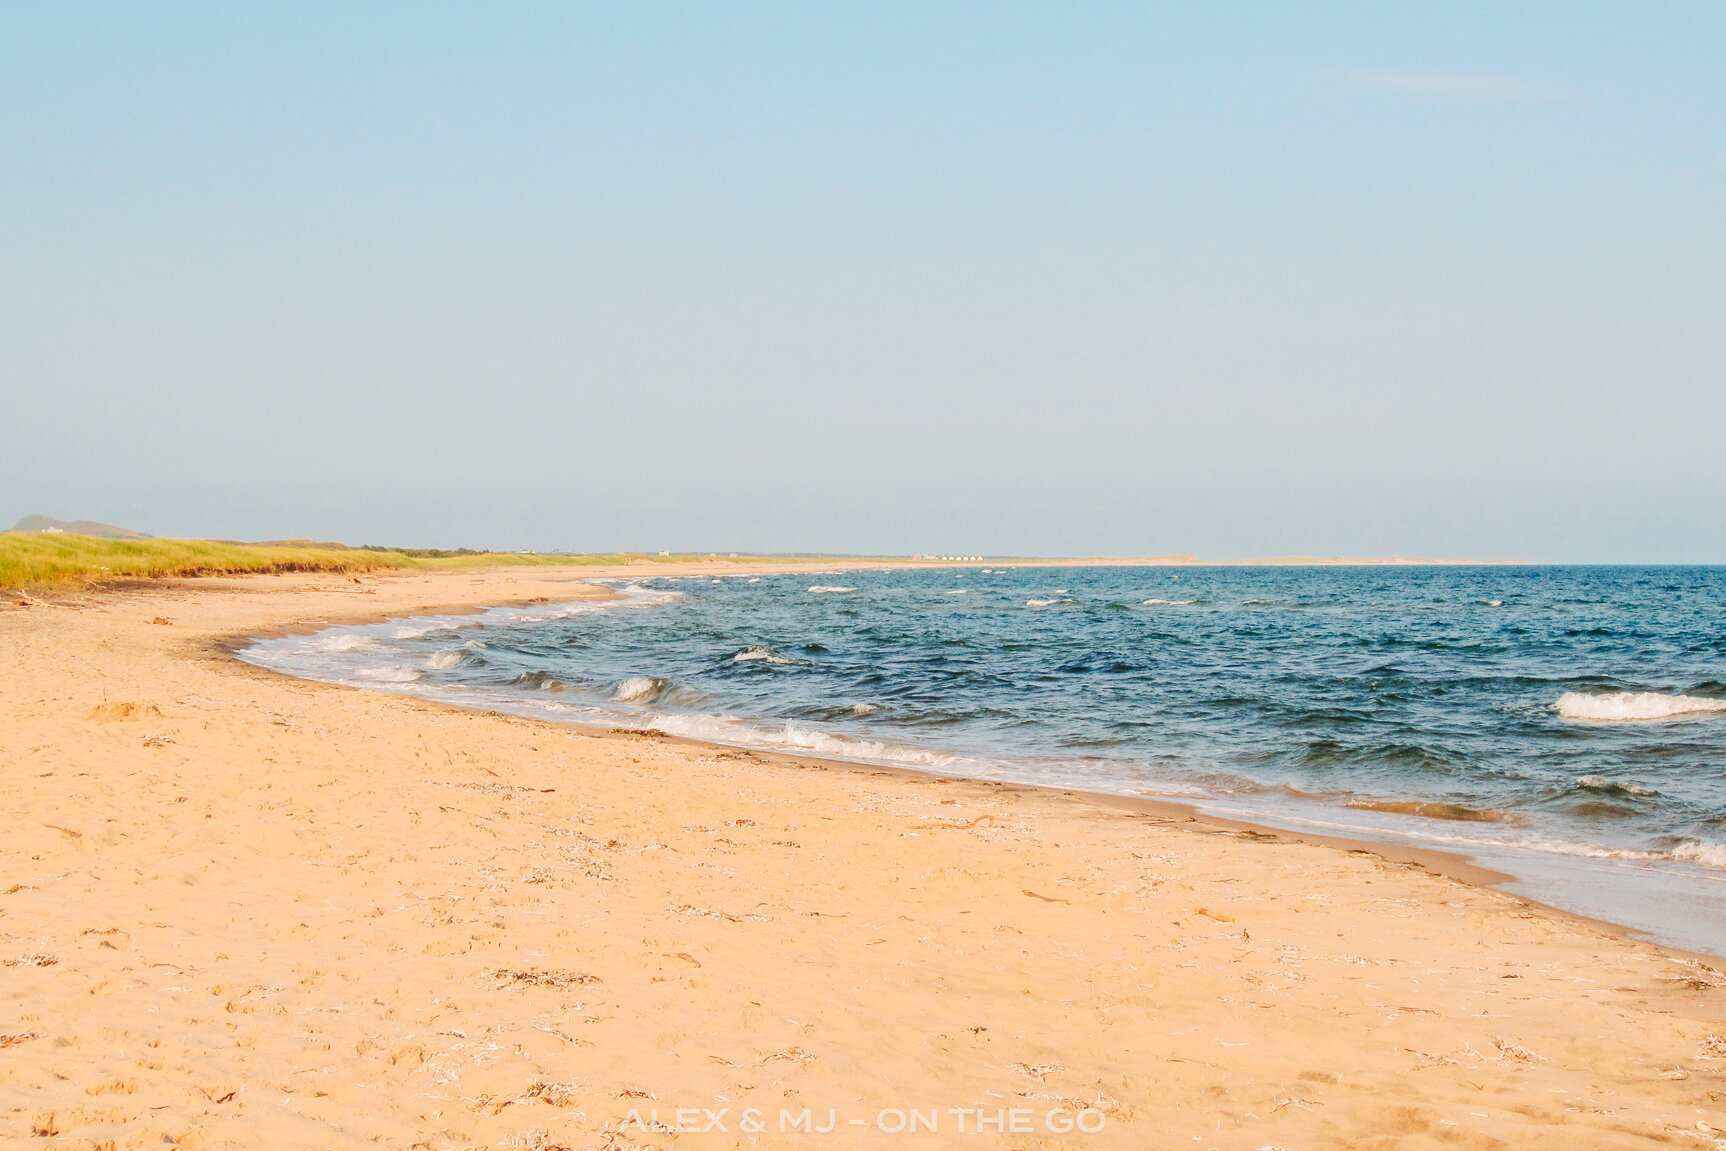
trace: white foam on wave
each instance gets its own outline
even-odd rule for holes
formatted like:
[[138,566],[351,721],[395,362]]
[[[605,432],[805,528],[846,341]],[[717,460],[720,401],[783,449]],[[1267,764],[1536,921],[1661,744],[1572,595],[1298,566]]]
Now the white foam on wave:
[[670,685],[668,681],[660,677],[630,677],[620,682],[613,694],[613,698],[621,702],[649,702],[663,694]]
[[1142,601],[1143,605],[1155,605],[1182,606],[1191,605],[1197,601],[1191,600],[1174,600],[1157,598],[1153,598]]
[[732,716],[709,714],[661,714],[649,717],[648,725],[671,734],[705,741],[766,749],[798,751],[825,757],[866,762],[936,768],[943,768],[966,762],[963,757],[930,750],[889,744],[879,741],[850,739],[790,723],[778,728],[752,724]]
[[794,664],[800,662],[794,659],[780,655],[767,648],[759,646],[752,646],[735,654],[731,659],[735,662],[747,662],[758,661],[779,664]]
[[1027,607],[1041,607],[1055,605],[1064,601],[1056,597],[1048,599],[1029,599],[1025,602]]
[[623,608],[635,608],[657,606],[685,599],[684,593],[668,589],[651,588],[637,584],[628,584],[614,589],[621,599],[577,601],[548,608],[531,609],[504,616],[512,622],[533,622],[565,618],[588,613],[602,613]]
[[814,594],[838,594],[855,592],[858,588],[846,586],[817,585],[807,588],[808,592]]
[[431,669],[442,670],[452,668],[459,664],[463,657],[463,651],[459,649],[452,649],[439,652],[428,658],[427,664]]
[[949,589],[944,593],[950,595],[963,595],[968,594],[968,589]]
[[421,678],[419,672],[412,668],[400,665],[384,665],[357,669],[352,673],[359,678],[385,683],[411,683]]
[[1712,713],[1726,713],[1726,700],[1648,692],[1622,692],[1602,694],[1567,692],[1554,705],[1559,715],[1565,719],[1604,722],[1642,721],[1695,716]]
[[1671,850],[1671,857],[1677,860],[1696,863],[1711,867],[1726,869],[1726,844],[1694,841],[1681,844]]
[[1597,774],[1590,774],[1578,778],[1575,782],[1575,786],[1585,789],[1641,796],[1653,796],[1659,794],[1656,790],[1635,784],[1610,780]]

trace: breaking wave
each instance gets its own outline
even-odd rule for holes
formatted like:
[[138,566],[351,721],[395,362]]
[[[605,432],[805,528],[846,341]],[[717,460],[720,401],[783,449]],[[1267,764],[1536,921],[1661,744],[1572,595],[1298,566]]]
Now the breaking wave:
[[1659,794],[1656,790],[1635,784],[1610,780],[1596,773],[1579,777],[1574,783],[1577,788],[1614,794],[1636,796],[1654,796]]
[[641,703],[654,701],[664,695],[670,687],[670,681],[661,677],[632,677],[619,682],[611,698],[621,702]]
[[1712,867],[1726,869],[1726,844],[1692,841],[1679,845],[1671,850],[1671,857],[1678,860],[1697,863]]
[[1566,691],[1554,705],[1559,715],[1566,719],[1611,722],[1656,720],[1726,712],[1726,700],[1648,692],[1620,692],[1596,695]]

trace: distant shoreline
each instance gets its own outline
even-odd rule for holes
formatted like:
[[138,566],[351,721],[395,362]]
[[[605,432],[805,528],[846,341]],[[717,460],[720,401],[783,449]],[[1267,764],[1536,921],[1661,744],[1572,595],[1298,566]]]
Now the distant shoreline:
[[373,548],[304,540],[240,543],[235,541],[158,538],[121,539],[56,530],[20,531],[0,532],[0,589],[47,592],[114,584],[119,581],[288,572],[354,574],[382,571],[500,567],[570,567],[674,565],[689,569],[713,564],[760,563],[785,565],[791,568],[1040,566],[1045,567],[1172,566],[1482,566],[1523,565],[1531,561],[1373,557],[1288,556],[1241,560],[1207,560],[1187,554],[1133,557],[846,556],[805,553],[766,554],[664,553],[479,552],[468,549]]

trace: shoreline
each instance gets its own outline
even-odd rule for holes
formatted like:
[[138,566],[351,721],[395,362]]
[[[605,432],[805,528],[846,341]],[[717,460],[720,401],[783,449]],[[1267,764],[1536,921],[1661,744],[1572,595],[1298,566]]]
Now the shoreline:
[[[679,1108],[730,1109],[727,1128],[675,1138],[694,1147],[821,1146],[801,1133],[744,1134],[740,1111],[810,1108],[859,1124],[847,1147],[918,1144],[874,1123],[895,1109],[936,1108],[947,1139],[956,1109],[1024,1108],[1041,1140],[988,1130],[977,1146],[1625,1146],[1708,1145],[1726,1082],[1726,979],[1712,966],[1509,894],[1390,859],[1390,845],[1325,846],[1153,802],[619,734],[291,678],[243,664],[223,644],[233,636],[557,595],[604,572],[380,576],[358,584],[292,577],[208,580],[85,597],[81,607],[0,610],[0,756],[14,799],[0,815],[0,989],[15,1006],[0,1042],[0,1131],[54,1144],[471,1147],[657,1146],[668,1133],[626,1127],[632,1110],[669,1124]],[[1062,1107],[1096,1115],[1096,1132],[1053,1134],[1042,1125]]]
[[[1726,967],[1726,946],[1716,950],[1686,946],[1658,938],[1654,930],[1569,908],[1534,894],[1509,890],[1513,884],[1534,882],[1530,876],[1475,861],[1480,851],[1425,846],[1402,839],[1396,829],[1385,830],[1383,838],[1314,831],[1203,810],[1206,799],[1132,795],[1074,787],[948,773],[908,766],[749,746],[657,731],[653,737],[668,744],[721,752],[745,750],[762,761],[843,771],[883,772],[926,781],[955,780],[1069,799],[1256,836],[1269,842],[1301,843],[1343,852],[1374,855],[1390,863],[1416,867],[1520,901],[1530,907],[1691,960]],[[366,614],[280,626],[216,639],[211,649],[247,671],[345,690],[373,690],[353,685],[294,675],[247,661],[239,653],[254,641],[425,616],[470,615],[497,608],[524,608],[590,600],[602,602],[624,598],[604,585],[577,580],[584,592],[563,597],[543,596],[481,604],[424,605],[405,615]],[[478,704],[454,703],[406,691],[397,693],[431,706],[575,729],[595,738],[630,738],[632,729],[517,713]],[[742,564],[728,574],[824,574],[820,570],[791,566]],[[587,579],[690,578],[689,573],[673,570],[647,575],[631,569],[619,569],[620,575],[591,575]],[[1514,858],[1537,855],[1536,850],[1511,844],[1497,850]],[[854,564],[825,571],[872,569],[878,564]],[[1453,561],[1398,561],[1410,564],[1445,564]],[[1434,818],[1434,827],[1450,822]],[[1291,815],[1290,822],[1306,822]]]

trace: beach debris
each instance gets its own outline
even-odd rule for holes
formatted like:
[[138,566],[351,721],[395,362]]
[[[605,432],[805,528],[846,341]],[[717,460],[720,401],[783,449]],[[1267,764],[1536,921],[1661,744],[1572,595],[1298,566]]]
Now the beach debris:
[[73,829],[56,824],[44,824],[44,826],[62,833],[73,839],[77,839],[82,838],[82,833]]
[[1008,1074],[1023,1076],[1034,1080],[1039,1084],[1043,1084],[1046,1076],[1063,1070],[1062,1066],[1056,1063],[1033,1065],[1018,1063],[1007,1064],[1005,1069]]
[[502,986],[519,985],[565,988],[602,982],[599,976],[565,970],[513,969],[499,968],[491,974],[503,981]]
[[748,913],[739,915],[709,908],[702,908],[688,904],[669,909],[671,913],[693,917],[708,918],[734,923],[748,921],[759,922],[772,921],[773,916],[762,913]]
[[1703,1057],[1710,1058],[1726,1058],[1726,1038],[1718,1035],[1710,1035],[1701,1041],[1700,1047]]
[[1234,923],[1234,917],[1224,912],[1214,912],[1203,907],[1195,908],[1195,914],[1201,915],[1216,921],[1226,923]]
[[164,734],[156,734],[145,736],[141,741],[143,746],[155,748],[167,746],[172,744],[176,741],[169,736]]
[[1505,1057],[1522,1062],[1530,1062],[1545,1061],[1544,1057],[1538,1055],[1502,1037],[1494,1037],[1494,1045]]
[[167,617],[157,616],[148,621],[151,625],[166,626],[170,626],[174,624],[174,620]]
[[541,1100],[555,1107],[568,1107],[574,1103],[580,1084],[576,1082],[558,1082],[536,1081],[530,1084],[523,1098]]
[[38,1038],[38,1034],[33,1032],[23,1033],[0,1033],[0,1048],[10,1047],[19,1044]]
[[1022,889],[1022,894],[1041,901],[1049,903],[1054,903],[1071,904],[1070,900],[1062,898],[1045,896],[1028,889]]
[[163,714],[155,703],[144,701],[109,701],[94,706],[85,714],[85,719],[93,721],[111,722],[141,720],[147,718],[160,718]]
[[811,1054],[799,1047],[793,1047],[767,1054],[757,1066],[761,1066],[774,1061],[788,1061],[802,1064],[816,1058]]
[[1668,981],[1677,982],[1692,990],[1704,990],[1720,988],[1726,988],[1726,976],[1713,967],[1695,960],[1677,960],[1678,965],[1685,971],[1680,976],[1668,977]]
[[953,821],[939,821],[932,823],[916,824],[910,826],[912,830],[933,830],[942,829],[967,830],[975,828],[986,821],[992,824],[995,820],[995,816],[988,814],[983,814],[967,823],[961,823]]
[[[504,1145],[517,1151],[576,1151],[574,1147],[553,1141],[549,1133],[536,1128],[516,1133],[509,1138]],[[494,1106],[492,1114],[496,1115],[512,1100],[494,1104],[490,1096],[482,1096],[475,1104],[476,1110],[488,1106]],[[609,1142],[606,1146],[615,1146]]]
[[60,963],[61,959],[57,956],[45,953],[32,953],[17,958],[0,960],[0,966],[15,967],[48,967]]

